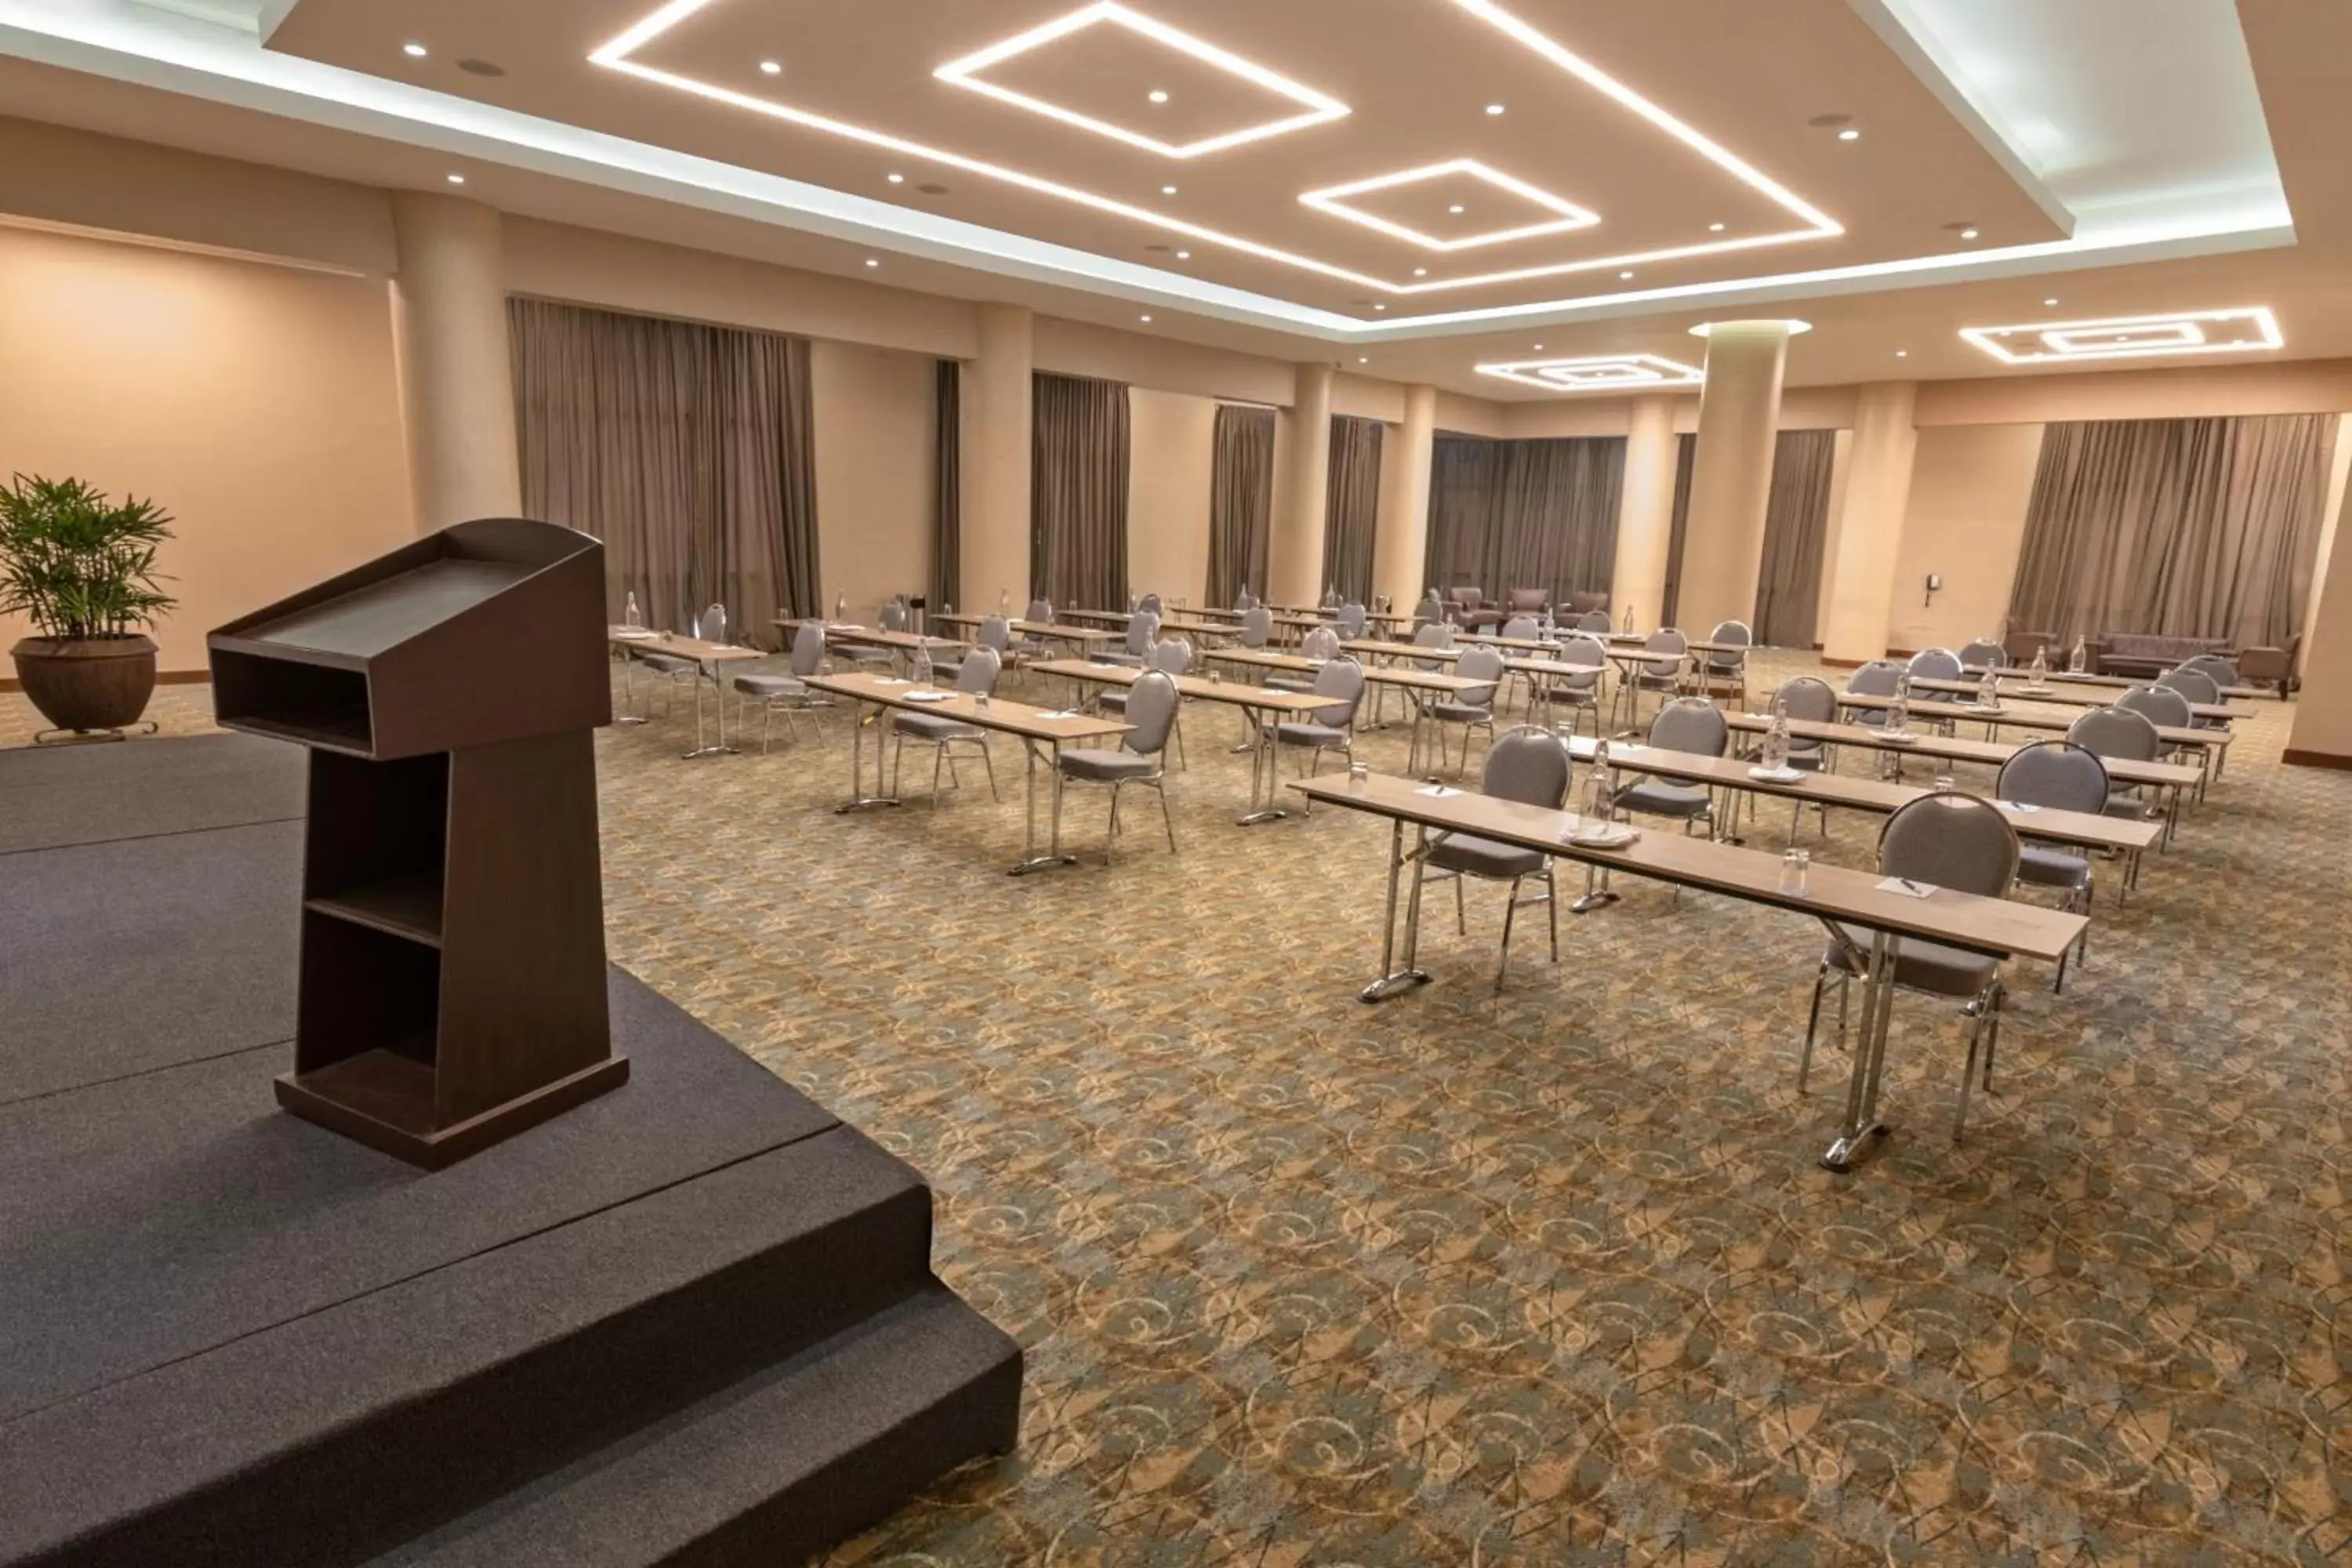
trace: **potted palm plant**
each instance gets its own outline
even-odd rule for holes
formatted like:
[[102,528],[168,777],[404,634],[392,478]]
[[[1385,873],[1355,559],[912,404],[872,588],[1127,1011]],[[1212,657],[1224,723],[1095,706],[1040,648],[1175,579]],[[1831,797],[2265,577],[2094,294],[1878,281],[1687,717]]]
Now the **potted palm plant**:
[[26,693],[41,713],[62,731],[117,731],[139,721],[156,684],[156,645],[142,633],[174,603],[157,588],[155,568],[160,543],[170,538],[172,519],[152,501],[126,497],[119,505],[81,479],[51,480],[18,475],[0,494],[0,613],[23,614],[36,631],[15,644],[10,652]]

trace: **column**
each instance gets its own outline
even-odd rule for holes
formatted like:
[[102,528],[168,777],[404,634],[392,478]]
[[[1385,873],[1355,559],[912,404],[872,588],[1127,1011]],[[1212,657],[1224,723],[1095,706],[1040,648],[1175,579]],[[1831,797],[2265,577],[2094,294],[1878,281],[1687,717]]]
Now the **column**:
[[1702,637],[1722,620],[1752,621],[1776,441],[1780,389],[1789,329],[1783,321],[1716,322],[1709,336],[1676,617],[1691,635]]
[[1268,601],[1276,605],[1308,605],[1318,604],[1324,589],[1322,570],[1328,494],[1333,366],[1303,363],[1296,367],[1296,387],[1285,466],[1271,523]]
[[[2352,488],[2331,478],[2329,500],[2335,504],[2325,525],[2320,560],[2312,587],[2300,665],[2305,682],[2298,696],[2289,740],[2283,759],[2288,764],[2352,770],[2352,535],[2345,531],[2348,514],[2352,514]],[[2352,437],[2352,416],[2347,416],[2337,433],[2339,443]]]
[[1423,590],[1437,394],[1433,386],[1415,385],[1406,388],[1402,423],[1395,433],[1400,445],[1395,486],[1382,492],[1375,543],[1373,592],[1388,597],[1395,612],[1409,613]]
[[1916,442],[1914,383],[1869,384],[1859,390],[1842,510],[1834,527],[1835,551],[1826,566],[1831,577],[1829,611],[1822,629],[1824,662],[1850,667],[1885,657],[1895,587],[1895,577],[1911,483]]
[[1027,308],[982,304],[978,311],[978,353],[964,377],[967,392],[961,453],[963,488],[959,607],[968,613],[989,614],[1006,595],[1015,616],[1023,613],[1030,598],[1034,317]]
[[1675,399],[1663,395],[1635,399],[1632,406],[1611,589],[1610,614],[1622,626],[1630,607],[1637,630],[1658,626],[1670,552],[1673,508],[1679,443],[1675,426]]
[[501,219],[498,210],[474,201],[430,193],[395,192],[392,199],[398,270],[395,279],[401,386],[415,522],[420,532],[432,532],[460,521],[520,514],[521,499],[506,300]]

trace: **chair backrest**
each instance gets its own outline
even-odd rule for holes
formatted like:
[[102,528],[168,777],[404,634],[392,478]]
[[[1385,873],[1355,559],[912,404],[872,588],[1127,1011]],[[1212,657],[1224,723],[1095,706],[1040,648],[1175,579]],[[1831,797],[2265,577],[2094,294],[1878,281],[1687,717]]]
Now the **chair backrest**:
[[1508,619],[1501,628],[1501,636],[1514,639],[1534,640],[1541,630],[1539,622],[1533,616],[1522,615]]
[[1968,644],[1957,656],[1963,669],[1976,671],[2001,667],[2006,661],[2006,652],[2002,643],[1980,638]]
[[1606,663],[1608,647],[1596,637],[1580,634],[1570,637],[1561,644],[1557,657],[1559,662],[1599,668]]
[[1368,622],[1368,612],[1361,603],[1349,602],[1340,605],[1337,613],[1338,626],[1343,637],[1351,640],[1363,637]]
[[1466,610],[1477,610],[1483,602],[1482,588],[1473,585],[1460,585],[1452,591],[1452,599]]
[[1123,738],[1125,749],[1146,756],[1160,752],[1168,742],[1179,706],[1179,693],[1173,678],[1161,670],[1146,672],[1129,688],[1124,717],[1132,727]]
[[1054,607],[1049,600],[1041,597],[1031,600],[1024,618],[1037,625],[1052,624],[1054,619]]
[[794,677],[803,679],[818,673],[825,654],[825,635],[823,624],[809,622],[802,625],[795,633],[790,662],[790,670]]
[[1596,609],[1583,613],[1578,619],[1576,627],[1579,631],[1604,636],[1612,631],[1612,625],[1607,611]]
[[1002,616],[990,616],[981,623],[978,635],[978,645],[1001,652],[1010,648],[1011,643],[1011,629],[1009,621]]
[[726,636],[726,614],[723,605],[713,604],[695,621],[694,635],[702,640],[716,643],[724,643]]
[[1961,678],[1963,668],[1958,656],[1947,648],[1928,648],[1916,653],[1907,663],[1907,672],[1912,678],[1945,680],[1956,680]]
[[1240,622],[1239,641],[1245,648],[1263,648],[1270,639],[1273,628],[1273,611],[1263,605],[1254,605],[1243,612]]
[[1838,710],[1838,695],[1824,680],[1812,677],[1800,677],[1788,681],[1779,689],[1776,699],[1788,718],[1792,721],[1827,723],[1835,721]]
[[1178,637],[1161,640],[1151,653],[1152,668],[1172,676],[1182,676],[1190,671],[1194,651],[1187,639]]
[[1556,810],[1564,805],[1570,786],[1571,770],[1570,752],[1555,735],[1532,726],[1514,728],[1495,740],[1486,756],[1482,776],[1482,793],[1494,797]]
[[1669,656],[1644,661],[1642,667],[1643,674],[1653,677],[1671,677],[1680,672],[1683,658],[1687,652],[1688,639],[1678,628],[1664,627],[1653,631],[1644,640],[1644,650]]
[[1705,667],[1711,672],[1735,672],[1743,668],[1747,658],[1745,649],[1754,644],[1754,635],[1748,624],[1735,620],[1727,620],[1717,625],[1706,640],[1712,643],[1729,645],[1743,650],[1738,652],[1707,651],[1704,658]]
[[1460,691],[1457,700],[1475,706],[1484,706],[1492,702],[1507,666],[1505,655],[1495,647],[1481,645],[1466,650],[1456,663],[1455,673],[1464,679],[1482,682],[1477,689]]
[[1873,660],[1856,668],[1849,677],[1846,689],[1850,694],[1865,696],[1892,697],[1899,690],[1905,673],[1904,668],[1887,660]]
[[2239,684],[2239,671],[2230,659],[2219,654],[2202,654],[2195,657],[2184,662],[2180,668],[2203,673],[2215,682],[2218,688],[2224,688]]
[[1931,794],[1911,801],[1890,816],[1880,834],[1878,860],[1881,872],[1950,889],[1989,897],[2005,896],[2014,880],[2021,854],[2019,837],[2003,814],[1985,800],[1963,792]]
[[2146,762],[2155,760],[2163,746],[2155,723],[2145,715],[2118,706],[2091,710],[2076,719],[2067,731],[2065,738],[2103,758]]
[[1139,657],[1147,652],[1157,635],[1160,618],[1155,610],[1142,609],[1130,616],[1126,631],[1125,648],[1128,653]]
[[996,647],[983,645],[971,650],[962,660],[957,672],[956,689],[966,693],[985,694],[992,693],[1001,672],[1002,657]]
[[879,624],[883,630],[901,632],[908,628],[910,613],[908,605],[896,596],[880,606]]
[[1439,623],[1444,621],[1445,615],[1444,602],[1435,591],[1432,590],[1417,604],[1414,613],[1415,623]]
[[1307,632],[1301,643],[1302,658],[1327,660],[1336,658],[1339,652],[1339,636],[1334,628],[1327,626],[1317,626]]
[[1364,670],[1353,657],[1341,657],[1333,659],[1318,671],[1313,688],[1313,695],[1331,697],[1339,700],[1316,711],[1316,721],[1336,729],[1352,722],[1365,683]]
[[1654,718],[1649,731],[1649,743],[1662,749],[1722,757],[1728,749],[1729,727],[1723,712],[1704,698],[1684,697],[1666,703]]
[[2193,704],[2217,704],[2222,700],[2220,683],[2206,670],[2184,666],[2159,677],[2156,683],[2158,687],[2177,691]]
[[1544,611],[1551,596],[1545,588],[1519,586],[1507,590],[1506,609],[1515,614],[1535,615]]
[[2096,815],[2105,809],[2111,787],[2107,771],[2096,753],[2070,741],[2042,741],[2021,748],[2001,765],[1995,789],[2000,799],[2045,807]]
[[2158,727],[2187,728],[2192,724],[2193,717],[2188,699],[2176,690],[2151,685],[2137,685],[2125,691],[2116,700],[2115,706],[2142,714]]
[[1164,604],[1162,595],[1155,592],[1144,595],[1139,604],[1138,608],[1157,616],[1164,616]]

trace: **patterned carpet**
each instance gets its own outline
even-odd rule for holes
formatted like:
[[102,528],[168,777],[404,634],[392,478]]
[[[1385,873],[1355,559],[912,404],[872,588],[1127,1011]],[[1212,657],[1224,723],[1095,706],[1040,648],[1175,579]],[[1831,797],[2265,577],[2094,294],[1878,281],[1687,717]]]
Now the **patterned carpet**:
[[[1246,777],[1229,710],[1192,709],[1172,858],[1146,797],[1107,869],[1101,793],[1075,796],[1068,833],[1087,863],[1042,879],[1006,878],[1021,840],[1018,752],[999,744],[1000,805],[973,769],[942,806],[845,816],[846,731],[735,759],[679,761],[689,714],[603,734],[607,891],[614,956],[924,1172],[937,1188],[940,1272],[1027,1347],[1029,1382],[1019,1455],[961,1472],[828,1560],[844,1563],[2312,1563],[2352,1559],[2352,1287],[2347,1287],[2347,831],[2352,777],[2277,765],[2289,710],[2265,702],[2216,789],[2123,910],[2103,890],[2087,963],[2054,998],[2043,968],[2019,973],[1997,1095],[1979,1100],[1964,1147],[1945,1136],[1962,1041],[1954,1007],[1898,1000],[1886,1101],[1899,1131],[1872,1164],[1845,1179],[1817,1168],[1842,1102],[1843,1058],[1801,1099],[1793,1075],[1821,933],[1800,919],[1630,882],[1614,910],[1563,922],[1561,963],[1546,963],[1539,921],[1520,925],[1508,992],[1490,994],[1501,891],[1473,887],[1466,937],[1433,917],[1423,952],[1439,984],[1376,1009],[1354,999],[1376,966],[1385,831],[1342,812],[1238,829]],[[1866,864],[1878,819],[1841,815],[1820,858]],[[168,733],[204,725],[205,690],[173,687],[156,703]],[[0,744],[30,733],[22,700],[0,697]],[[1402,766],[1401,731],[1364,742],[1375,767]],[[1754,841],[1777,848],[1786,815],[1766,810]]]

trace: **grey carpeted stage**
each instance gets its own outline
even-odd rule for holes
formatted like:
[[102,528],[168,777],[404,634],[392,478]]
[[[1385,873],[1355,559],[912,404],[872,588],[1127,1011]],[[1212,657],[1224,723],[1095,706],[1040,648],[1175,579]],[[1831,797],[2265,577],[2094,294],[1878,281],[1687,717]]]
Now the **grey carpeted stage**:
[[855,1530],[958,1462],[1012,1447],[1017,1429],[1019,1350],[929,1275],[929,1194],[914,1173],[621,971],[611,975],[615,1048],[633,1059],[627,1086],[442,1173],[425,1174],[276,1110],[270,1079],[290,1065],[303,759],[295,747],[228,736],[0,755],[0,1564],[593,1564],[782,1563]]

